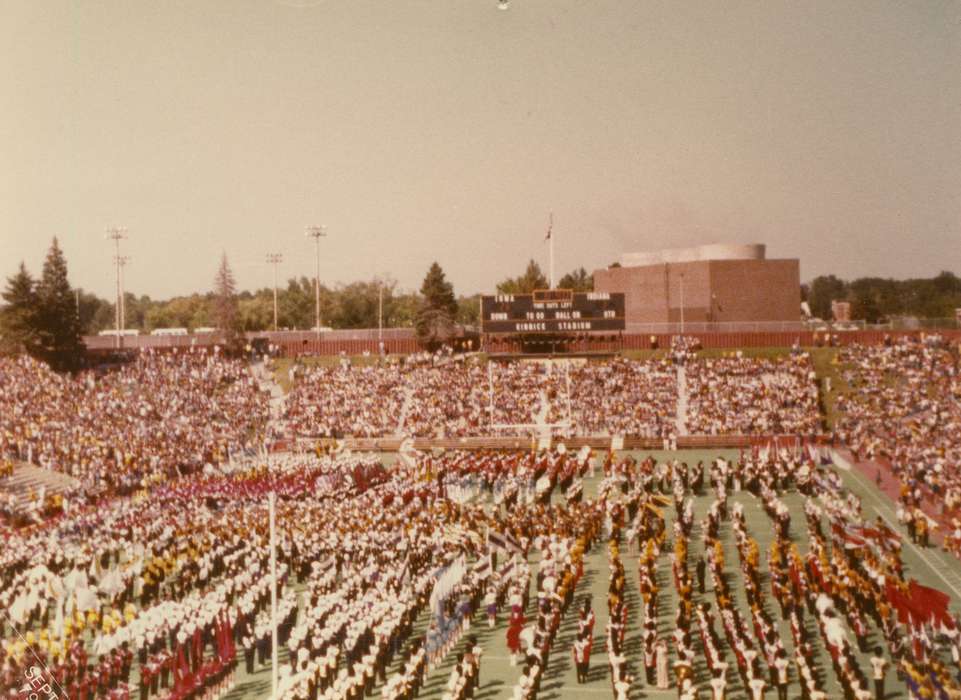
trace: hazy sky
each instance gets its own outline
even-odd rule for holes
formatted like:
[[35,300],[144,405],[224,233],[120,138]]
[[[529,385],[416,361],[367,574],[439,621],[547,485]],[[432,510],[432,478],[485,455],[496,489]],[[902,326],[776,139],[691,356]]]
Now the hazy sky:
[[314,274],[314,248],[303,227],[326,224],[321,274],[326,284],[391,273],[405,288],[418,287],[431,260],[438,259],[460,294],[489,290],[533,256],[548,265],[544,235],[549,211],[554,211],[558,276],[576,266],[601,267],[632,251],[727,241],[767,243],[769,257],[799,257],[805,281],[818,274],[926,276],[948,268],[961,274],[961,0],[688,2],[513,0],[509,11],[498,11],[496,0],[351,0],[98,2],[4,1],[0,33],[0,276],[8,276],[22,258],[36,274],[52,235],[63,241],[73,283],[108,297],[113,289],[112,251],[102,234],[110,224],[129,228],[127,289],[157,297],[210,289],[221,250],[226,250],[242,288],[267,286],[273,277],[265,253],[283,252],[282,275]]

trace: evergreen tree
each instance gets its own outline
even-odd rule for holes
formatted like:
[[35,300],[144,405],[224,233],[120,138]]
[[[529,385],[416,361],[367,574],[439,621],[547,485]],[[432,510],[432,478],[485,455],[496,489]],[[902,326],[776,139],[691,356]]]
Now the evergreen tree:
[[457,301],[452,286],[446,279],[444,272],[437,262],[434,262],[429,269],[421,287],[422,302],[415,323],[418,337],[422,345],[432,350],[450,339],[454,333],[454,322],[458,309]]
[[39,307],[35,282],[22,261],[17,273],[8,279],[7,286],[2,295],[5,304],[0,313],[0,340],[5,351],[37,353],[39,343]]
[[68,369],[78,367],[83,350],[80,338],[79,319],[77,313],[75,294],[68,281],[67,266],[65,258],[55,236],[45,260],[40,281],[37,287],[38,317],[39,316],[38,329],[40,344],[40,353],[57,369]]
[[240,333],[240,319],[235,280],[225,252],[224,251],[214,282],[214,296],[212,306],[212,318],[217,328],[223,332],[228,351],[237,352],[243,346],[242,337]]

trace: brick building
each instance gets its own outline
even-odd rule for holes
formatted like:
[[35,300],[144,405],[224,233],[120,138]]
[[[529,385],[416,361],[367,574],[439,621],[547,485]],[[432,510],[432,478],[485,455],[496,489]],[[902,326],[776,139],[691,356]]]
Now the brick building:
[[708,245],[686,249],[673,249],[647,253],[629,253],[622,255],[621,266],[594,271],[594,287],[596,291],[625,293],[627,333],[664,330],[666,324],[676,324],[678,330],[683,321],[686,330],[729,327],[733,329],[754,324],[759,328],[779,326],[785,330],[800,325],[800,275],[798,259],[767,259],[765,245]]

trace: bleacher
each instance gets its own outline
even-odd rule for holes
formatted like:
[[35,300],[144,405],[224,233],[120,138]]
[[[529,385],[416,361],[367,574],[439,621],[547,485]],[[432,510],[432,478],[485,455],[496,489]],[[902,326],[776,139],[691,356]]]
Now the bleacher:
[[77,487],[80,481],[63,473],[45,469],[24,463],[20,463],[15,466],[13,474],[0,480],[0,492],[5,498],[10,495],[26,497],[29,493],[38,494],[43,487],[47,495],[58,494],[63,494]]

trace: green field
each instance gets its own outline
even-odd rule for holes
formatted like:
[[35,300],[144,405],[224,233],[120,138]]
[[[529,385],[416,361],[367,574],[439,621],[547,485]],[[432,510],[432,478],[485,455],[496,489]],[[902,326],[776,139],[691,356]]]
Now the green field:
[[[585,559],[585,573],[576,590],[577,600],[590,595],[597,619],[589,683],[577,685],[570,649],[576,632],[576,612],[572,605],[562,621],[541,686],[540,699],[612,696],[605,644],[605,630],[608,619],[606,601],[608,567],[606,542],[598,541]],[[478,699],[507,698],[522,669],[510,665],[506,641],[506,614],[500,614],[496,628],[489,630],[482,611],[475,615],[472,629],[483,649]],[[961,601],[961,561],[937,549],[920,550],[912,545],[899,527],[904,537],[903,559],[907,576],[951,594],[956,608]],[[676,698],[676,689],[662,692],[644,685],[640,638],[640,604],[636,554],[623,545],[621,553],[628,579],[627,596],[630,612],[626,646],[629,666],[636,679],[630,697]],[[861,497],[865,520],[880,515],[895,525],[892,503],[861,474],[839,469],[846,486]],[[763,554],[774,536],[767,516],[751,493],[733,494],[730,501],[743,503],[749,532],[757,540]],[[677,599],[672,588],[669,561],[665,552],[659,559],[659,635],[670,635]],[[228,699],[241,700],[269,697],[270,668],[262,668],[250,678],[242,673]],[[720,527],[729,577],[742,613],[748,613],[744,590],[737,582],[740,572],[731,526],[727,521]],[[812,615],[804,616],[818,653],[819,675],[830,697],[842,697]],[[454,649],[440,666],[432,671],[419,697],[440,699],[459,648]],[[792,511],[791,533],[803,553],[807,551],[807,536],[801,496],[792,492],[782,497]],[[694,531],[690,541],[689,567],[701,553],[699,523],[713,499],[713,494],[696,498]],[[766,576],[766,558],[762,555],[763,587],[771,619],[779,621],[782,638],[789,653],[794,649],[788,624],[780,619]],[[736,456],[736,451],[686,451],[675,453],[653,452],[635,456],[676,457],[691,464],[721,455]],[[728,671],[728,697],[739,700],[747,697],[734,669]],[[891,671],[887,681],[887,700],[908,696]],[[696,680],[706,694],[708,675],[703,659],[695,665]],[[594,498],[601,475],[585,481],[585,498]],[[705,600],[716,606],[710,581],[703,596],[694,591],[695,603]],[[800,697],[800,689],[792,667],[791,699]],[[671,507],[664,509],[669,531],[674,515]],[[429,621],[426,612],[419,621],[419,631],[425,630]],[[879,631],[872,629],[872,647],[881,641]],[[862,669],[868,671],[867,657],[861,656]],[[695,649],[701,651],[700,640],[695,638]],[[767,697],[777,697],[771,690]]]

